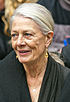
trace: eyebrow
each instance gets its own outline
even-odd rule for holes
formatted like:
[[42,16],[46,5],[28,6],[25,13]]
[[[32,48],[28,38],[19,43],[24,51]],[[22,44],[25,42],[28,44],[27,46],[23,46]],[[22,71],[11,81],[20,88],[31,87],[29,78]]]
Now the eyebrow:
[[15,31],[11,31],[12,34],[13,32],[18,33],[18,32],[14,30]]
[[[26,32],[30,32],[34,34],[35,34],[33,31],[28,29],[29,30],[23,30],[21,31],[25,33]],[[19,31],[14,30],[12,31],[11,32],[19,33],[17,32]]]

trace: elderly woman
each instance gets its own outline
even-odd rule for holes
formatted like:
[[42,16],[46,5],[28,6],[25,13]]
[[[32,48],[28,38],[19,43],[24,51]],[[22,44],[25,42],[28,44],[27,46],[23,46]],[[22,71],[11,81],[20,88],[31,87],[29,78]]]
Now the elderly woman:
[[10,27],[11,29],[11,34],[12,46],[14,50],[4,59],[0,62],[0,102],[56,102],[56,100],[58,100],[62,88],[65,82],[65,80],[70,70],[64,67],[58,63],[50,56],[48,52],[48,48],[51,43],[53,37],[53,33],[54,23],[51,15],[49,11],[44,7],[38,4],[34,3],[25,3],[21,5],[15,10],[15,11],[11,19]]

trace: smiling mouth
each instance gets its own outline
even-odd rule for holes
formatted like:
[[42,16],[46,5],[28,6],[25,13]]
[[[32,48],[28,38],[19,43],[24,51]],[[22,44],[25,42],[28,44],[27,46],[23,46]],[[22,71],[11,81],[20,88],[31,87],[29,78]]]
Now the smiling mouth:
[[20,55],[26,55],[30,53],[32,51],[27,50],[23,51],[20,50],[18,51]]

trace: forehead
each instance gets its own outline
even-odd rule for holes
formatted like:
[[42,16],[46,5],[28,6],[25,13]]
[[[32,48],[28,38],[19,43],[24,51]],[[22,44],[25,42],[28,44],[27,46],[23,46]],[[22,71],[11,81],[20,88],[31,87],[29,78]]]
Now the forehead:
[[21,16],[16,16],[18,17],[15,17],[12,23],[12,27],[16,27],[14,28],[19,27],[23,26],[21,27],[25,29],[28,28],[35,28],[40,29],[40,26],[34,21],[32,19]]

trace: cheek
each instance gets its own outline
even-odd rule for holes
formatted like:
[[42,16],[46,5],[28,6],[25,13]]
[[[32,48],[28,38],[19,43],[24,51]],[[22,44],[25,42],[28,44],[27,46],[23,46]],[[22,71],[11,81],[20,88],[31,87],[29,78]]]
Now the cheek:
[[35,48],[36,44],[36,40],[27,40],[25,41],[27,45],[31,48]]
[[43,53],[46,47],[45,46],[45,41],[42,37],[42,39],[40,39],[36,42],[37,50],[39,54]]
[[45,45],[45,41],[43,37],[39,37],[41,38],[38,38],[30,40],[26,40],[26,42],[28,46],[37,50],[38,49],[43,49],[43,48]]
[[16,42],[12,40],[11,39],[12,43],[12,48],[15,49],[16,47]]

